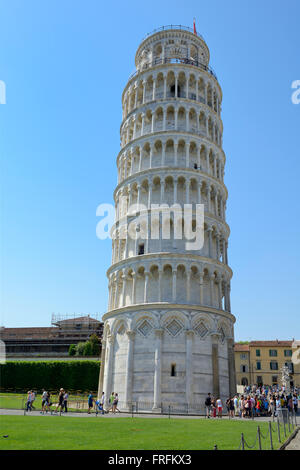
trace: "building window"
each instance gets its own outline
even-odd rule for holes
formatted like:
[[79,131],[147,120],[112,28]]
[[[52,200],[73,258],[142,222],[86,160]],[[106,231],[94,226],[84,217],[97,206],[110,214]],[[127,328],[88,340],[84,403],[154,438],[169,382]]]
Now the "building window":
[[244,353],[240,354],[240,358],[241,360],[245,360],[246,359],[246,355],[247,354]]
[[171,377],[175,377],[176,375],[176,364],[171,364]]
[[240,371],[243,373],[248,372],[247,370],[247,366],[245,365],[241,365],[240,367]]
[[290,373],[293,374],[294,374],[294,367],[292,362],[285,362],[285,366],[289,367],[288,368]]
[[242,377],[241,384],[244,386],[248,386],[248,379],[244,377],[243,379]]
[[143,255],[144,253],[144,244],[140,244],[138,247],[138,255]]
[[258,386],[262,386],[263,384],[262,376],[257,376],[257,384]]
[[260,355],[260,349],[257,349],[256,352],[256,356],[259,357]]
[[256,363],[256,368],[257,370],[261,370],[261,363],[262,362],[258,361]]
[[272,361],[270,363],[270,369],[273,370],[278,370],[278,362]]
[[273,384],[274,385],[278,383],[278,377],[276,376],[272,376],[272,380]]
[[292,350],[284,350],[284,356],[287,357],[291,357],[292,355]]
[[277,357],[277,350],[275,350],[271,349],[270,351],[269,349],[269,356],[272,357]]

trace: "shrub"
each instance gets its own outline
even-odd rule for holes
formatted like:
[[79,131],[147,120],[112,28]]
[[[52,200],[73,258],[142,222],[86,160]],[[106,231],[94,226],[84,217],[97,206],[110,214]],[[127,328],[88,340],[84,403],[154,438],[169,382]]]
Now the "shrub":
[[100,362],[96,361],[86,361],[76,360],[72,361],[10,361],[0,365],[0,375],[1,379],[0,386],[2,390],[6,390],[13,389],[17,391],[24,391],[32,389],[39,390],[43,388],[50,390],[55,390],[62,387],[69,391],[74,390],[80,390],[84,391],[97,390],[99,377]]
[[68,356],[74,356],[76,353],[76,346],[75,344],[71,344],[69,348],[68,354],[70,355]]

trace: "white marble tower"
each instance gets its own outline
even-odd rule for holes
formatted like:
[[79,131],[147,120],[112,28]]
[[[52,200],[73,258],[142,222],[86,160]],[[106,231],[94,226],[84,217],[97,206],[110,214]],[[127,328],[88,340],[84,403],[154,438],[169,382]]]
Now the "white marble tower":
[[[227,248],[230,229],[225,220],[227,191],[224,181],[225,154],[222,149],[221,89],[215,74],[209,66],[209,50],[203,38],[188,28],[172,26],[161,28],[148,35],[139,46],[135,56],[136,71],[129,79],[122,96],[123,119],[120,130],[121,149],[117,157],[118,184],[114,192],[116,219],[112,249],[112,263],[107,273],[109,281],[109,299],[108,312],[103,316],[104,328],[99,385],[99,394],[104,391],[107,399],[112,391],[119,393],[119,408],[127,409],[132,401],[139,402],[150,409],[159,410],[170,403],[184,404],[187,410],[198,410],[208,392],[223,399],[236,392],[233,345],[235,320],[230,307],[230,281],[233,273],[228,265]],[[171,239],[162,239],[162,214],[158,223],[159,235],[157,239],[146,237],[134,240],[127,233],[126,238],[119,237],[127,223],[135,220],[128,207],[139,203],[146,220],[150,215],[150,205],[155,204],[204,204],[205,216],[204,222],[205,236],[203,249],[196,251],[186,249],[186,240],[174,239],[174,224],[179,222],[171,217]]]

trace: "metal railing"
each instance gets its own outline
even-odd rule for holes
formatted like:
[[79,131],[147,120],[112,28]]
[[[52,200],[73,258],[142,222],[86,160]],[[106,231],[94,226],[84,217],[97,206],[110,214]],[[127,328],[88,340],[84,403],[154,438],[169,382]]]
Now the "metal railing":
[[[276,434],[278,443],[281,449],[284,444],[283,440],[286,441],[287,437],[294,431],[298,428],[297,419],[295,411],[290,411],[287,409],[282,409],[277,415],[277,419],[275,423],[270,421],[268,423],[268,430],[266,434],[262,433],[261,426],[257,426],[257,430],[254,441],[251,445],[248,440],[247,441],[244,433],[241,433],[240,443],[237,450],[250,450],[254,449],[261,450],[274,449],[274,437],[276,440]],[[217,444],[214,445],[214,451],[219,449]]]
[[210,74],[217,80],[217,76],[213,69],[209,66],[202,63],[202,62],[191,59],[185,58],[167,58],[169,57],[163,58],[158,57],[153,59],[153,61],[146,63],[142,66],[141,70],[137,70],[131,74],[128,80],[129,81],[135,76],[142,72],[143,72],[148,69],[157,65],[168,64],[176,64],[191,65],[199,68],[204,71],[209,73]]
[[145,37],[143,38],[141,42],[142,42],[152,35],[162,31],[171,30],[180,30],[190,32],[194,34],[198,37],[204,41],[204,39],[202,35],[196,32],[196,35],[194,32],[193,28],[187,26],[181,25],[165,25],[167,26],[162,26],[151,31],[152,32],[147,33]]

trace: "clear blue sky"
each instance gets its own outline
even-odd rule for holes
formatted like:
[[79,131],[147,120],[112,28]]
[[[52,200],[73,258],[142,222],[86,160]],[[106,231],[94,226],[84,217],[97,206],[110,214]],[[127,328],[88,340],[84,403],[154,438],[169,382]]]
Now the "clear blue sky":
[[227,157],[225,181],[229,191],[227,219],[231,227],[229,262],[234,272],[231,294],[232,311],[237,317],[235,336],[239,340],[300,337],[299,316],[299,246],[300,236],[299,197],[300,157],[299,152],[300,106],[291,103],[291,83],[300,78],[299,24],[300,0],[265,0],[153,1],[148,3],[139,1],[59,0],[2,0],[0,24],[0,79],[7,84],[7,105],[0,105],[1,199],[1,324],[7,326],[49,326],[52,313],[105,313],[108,294],[106,272],[111,260],[111,242],[96,239],[96,207],[103,202],[112,202],[112,193],[117,180],[116,157],[119,150],[119,128],[121,120],[121,93],[134,66],[134,53],[145,34],[162,25],[179,24],[191,26],[196,16],[197,29],[204,37],[210,49],[212,66],[215,70],[223,90],[224,151]]

